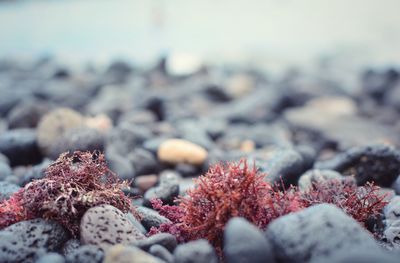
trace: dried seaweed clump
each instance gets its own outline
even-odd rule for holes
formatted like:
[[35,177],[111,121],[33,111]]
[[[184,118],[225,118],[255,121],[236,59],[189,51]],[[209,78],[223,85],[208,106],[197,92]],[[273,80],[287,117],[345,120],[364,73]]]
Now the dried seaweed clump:
[[291,189],[283,192],[275,191],[272,186],[263,180],[266,175],[258,172],[256,166],[250,167],[244,159],[236,163],[218,164],[211,167],[207,173],[195,180],[196,187],[187,191],[187,195],[181,197],[177,199],[178,206],[163,206],[161,200],[153,200],[152,203],[154,208],[172,221],[172,224],[163,224],[158,229],[153,228],[149,234],[153,234],[159,232],[168,232],[176,235],[179,241],[184,241],[205,238],[209,240],[217,249],[221,248],[223,229],[230,218],[238,216],[243,217],[261,228],[265,228],[270,221],[282,215],[302,209],[296,192]]
[[365,226],[369,219],[378,218],[381,214],[383,209],[388,203],[385,199],[386,195],[379,192],[380,187],[368,182],[363,186],[357,186],[354,180],[339,180],[327,180],[315,182],[310,189],[302,194],[301,197],[302,201],[306,207],[322,203],[328,203],[333,204],[342,209],[346,213]]
[[80,220],[87,209],[102,204],[109,204],[125,212],[129,211],[134,212],[129,198],[124,195],[122,189],[128,187],[128,183],[120,180],[116,174],[109,170],[106,164],[104,155],[99,153],[81,152],[78,151],[69,156],[65,153],[61,155],[58,159],[45,170],[45,176],[41,179],[30,182],[22,189],[9,199],[0,204],[0,228],[3,228],[13,223],[23,220],[35,218],[42,218],[55,220],[64,226],[75,236],[79,236],[79,226]]
[[383,208],[387,203],[384,195],[380,194],[379,187],[369,183],[359,188],[353,180],[331,180],[315,182],[307,192],[301,192],[295,187],[291,186],[286,190],[281,191],[264,181],[265,174],[259,173],[255,167],[249,167],[244,159],[237,163],[219,164],[212,166],[206,174],[195,180],[196,187],[187,191],[186,195],[176,199],[177,205],[163,205],[160,199],[152,200],[153,209],[158,210],[160,214],[170,219],[172,223],[162,224],[157,228],[151,228],[150,235],[160,232],[167,232],[175,235],[180,242],[204,238],[208,239],[220,253],[221,251],[223,229],[230,218],[237,216],[244,217],[263,230],[274,219],[292,212],[295,212],[315,204],[326,203],[334,204],[363,225],[371,218],[380,216]]

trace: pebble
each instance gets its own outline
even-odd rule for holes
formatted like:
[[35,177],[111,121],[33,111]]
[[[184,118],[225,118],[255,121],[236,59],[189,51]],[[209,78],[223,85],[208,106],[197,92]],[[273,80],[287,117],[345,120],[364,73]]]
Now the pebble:
[[86,211],[81,220],[80,229],[81,240],[82,244],[92,244],[98,246],[105,251],[111,246],[115,244],[129,244],[136,240],[143,239],[144,235],[135,227],[125,214],[115,207],[108,205],[99,205],[101,206],[93,207]]
[[145,251],[149,250],[151,246],[156,245],[160,245],[162,246],[171,252],[175,249],[177,245],[177,241],[175,236],[168,233],[159,233],[148,237],[148,238],[136,241],[131,244]]
[[0,152],[6,156],[9,160],[11,166],[37,164],[42,158],[41,154],[39,150],[36,138],[36,131],[33,129],[15,129],[4,132],[0,136]]
[[28,101],[23,101],[15,106],[8,114],[7,117],[8,125],[9,129],[24,128],[32,128],[36,127],[43,115],[49,111],[50,105],[44,101],[32,100],[26,100]]
[[261,171],[267,174],[265,180],[272,183],[276,183],[280,185],[283,180],[284,185],[287,186],[291,184],[296,184],[299,178],[303,172],[307,169],[304,164],[302,156],[294,150],[290,149],[273,149],[275,150],[264,152],[256,152],[250,156],[255,159],[256,163],[261,169]]
[[[330,259],[324,259],[324,262],[329,263],[375,263],[379,262],[386,263],[394,263],[398,262],[398,255],[382,249],[382,250],[377,251],[373,251],[363,250],[347,253],[340,254]],[[310,262],[313,263],[315,262]]]
[[192,241],[178,245],[173,254],[175,259],[175,263],[217,263],[218,259],[215,251],[213,247],[207,241],[203,239],[198,239],[200,240]]
[[13,194],[17,192],[20,188],[18,185],[2,181],[0,181],[0,202],[7,199]]
[[165,262],[157,258],[146,252],[145,252],[138,248],[129,246],[124,246],[119,244],[111,247],[106,253],[103,263],[160,263]]
[[49,253],[47,253],[39,258],[35,263],[65,263],[65,258],[61,255],[57,253],[53,252]]
[[67,108],[59,108],[45,114],[40,121],[37,127],[37,138],[38,144],[41,150],[45,155],[49,153],[49,151],[53,145],[57,142],[58,138],[70,129],[80,127],[84,125],[84,117],[79,113],[71,109]]
[[173,205],[175,199],[179,194],[179,175],[174,172],[166,171],[160,174],[159,185],[151,188],[145,192],[143,200],[143,205],[148,207],[152,207],[151,200],[157,198],[162,200],[164,204],[168,204]]
[[308,171],[302,175],[299,179],[298,184],[300,190],[305,191],[311,188],[313,183],[324,182],[322,181],[329,180],[342,180],[344,177],[339,173],[335,171],[331,170],[324,170],[314,169]]
[[104,149],[104,143],[105,139],[104,135],[100,131],[95,129],[81,126],[83,127],[69,129],[63,133],[60,137],[56,139],[52,145],[48,149],[47,154],[48,158],[57,159],[60,154],[65,152],[84,151],[90,151],[92,152],[97,150],[102,152]]
[[158,181],[158,176],[154,174],[149,174],[151,175],[144,175],[136,177],[134,181],[134,185],[144,192],[151,188],[151,187],[155,186]]
[[127,158],[131,163],[134,168],[136,176],[137,175],[143,175],[157,173],[159,169],[159,166],[157,161],[154,155],[150,152],[144,149],[140,148],[135,148],[132,152],[128,154]]
[[103,263],[104,253],[100,247],[93,245],[83,245],[74,250],[66,256],[66,262],[69,263]]
[[1,162],[0,163],[0,181],[5,179],[12,174],[12,171],[10,167],[7,163]]
[[259,229],[255,226],[247,221],[245,218],[235,217],[228,221],[224,231],[224,243],[223,250],[225,262],[230,263],[236,263],[247,262],[258,263],[256,262],[264,263],[275,262],[273,249],[272,246]]
[[191,142],[185,140],[179,139],[168,139],[163,142],[159,147],[157,153],[158,159],[163,162],[174,164],[183,163],[187,163],[195,165],[202,165],[207,158],[207,151],[202,147]]
[[164,223],[171,223],[171,221],[165,217],[160,215],[158,212],[152,209],[142,206],[138,206],[136,209],[140,216],[141,224],[148,230],[152,229],[150,228],[153,227],[157,227]]
[[367,146],[355,147],[337,155],[333,158],[328,160],[319,162],[315,164],[315,168],[322,169],[328,169],[335,170],[344,175],[351,175],[355,176],[356,180],[359,185],[362,185],[369,181],[373,181],[383,187],[390,187],[397,178],[400,173],[400,151],[390,146],[382,145],[373,145],[371,146]]
[[66,242],[65,242],[61,249],[61,253],[66,257],[73,253],[74,251],[78,249],[81,245],[80,241],[77,239],[70,239]]
[[60,248],[67,240],[68,234],[64,228],[58,224],[54,222],[41,219],[32,219],[34,220],[22,221],[14,224],[3,229],[0,233],[0,262],[33,262],[37,257],[42,255],[42,251],[54,251]]
[[151,246],[148,252],[154,256],[159,258],[163,260],[168,263],[172,263],[174,262],[174,258],[172,254],[164,247],[160,245],[156,244]]
[[378,251],[379,247],[372,235],[357,222],[335,206],[328,204],[322,204],[313,206],[302,211],[283,216],[271,222],[267,228],[265,234],[272,244],[278,262],[299,262],[299,263],[312,261],[319,262],[325,258],[362,249],[374,251]]

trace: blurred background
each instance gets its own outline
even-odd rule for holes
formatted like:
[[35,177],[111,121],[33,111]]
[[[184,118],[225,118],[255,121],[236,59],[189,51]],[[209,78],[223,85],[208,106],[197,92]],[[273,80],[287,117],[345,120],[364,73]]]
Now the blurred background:
[[94,61],[101,63],[120,57],[141,63],[151,63],[166,53],[183,54],[192,56],[215,63],[227,62],[232,63],[256,63],[273,69],[290,64],[304,64],[317,60],[346,60],[345,64],[360,65],[379,65],[398,64],[400,60],[400,19],[399,15],[400,3],[396,0],[354,0],[350,3],[346,0],[325,1],[317,0],[241,0],[234,1],[222,0],[215,1],[207,0],[199,1],[177,0],[69,0],[61,1],[39,0],[13,1],[0,1],[0,57],[29,57],[43,55],[54,55],[68,62]]

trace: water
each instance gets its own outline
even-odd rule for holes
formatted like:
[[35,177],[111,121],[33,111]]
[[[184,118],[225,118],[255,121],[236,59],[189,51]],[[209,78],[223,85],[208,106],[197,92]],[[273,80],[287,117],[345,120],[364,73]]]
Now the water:
[[0,57],[9,56],[36,56],[42,54],[55,54],[65,59],[82,60],[94,59],[99,61],[117,57],[127,57],[139,61],[148,61],[165,52],[188,52],[210,60],[239,60],[266,61],[270,63],[307,61],[318,57],[340,56],[345,59],[352,57],[364,63],[391,64],[400,64],[400,54],[397,49],[400,45],[400,0],[337,0],[333,1],[315,0],[206,0],[199,1],[189,0],[94,0],[37,1],[32,0],[0,4]]

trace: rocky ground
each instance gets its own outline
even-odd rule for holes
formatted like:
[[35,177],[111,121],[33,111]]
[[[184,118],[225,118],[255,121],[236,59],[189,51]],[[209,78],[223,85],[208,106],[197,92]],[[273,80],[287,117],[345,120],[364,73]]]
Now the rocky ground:
[[[44,169],[63,152],[79,150],[104,151],[109,167],[122,179],[130,180],[132,186],[124,192],[128,196],[141,196],[133,201],[141,217],[139,221],[131,214],[125,214],[114,207],[105,205],[92,208],[82,217],[80,238],[72,238],[66,230],[55,222],[38,219],[19,222],[0,230],[0,262],[216,262],[220,261],[231,262],[398,262],[400,211],[400,182],[398,178],[400,171],[400,122],[400,71],[396,69],[369,69],[354,77],[357,81],[348,87],[343,76],[313,74],[291,69],[281,76],[270,76],[251,68],[202,66],[186,72],[172,71],[164,60],[155,68],[145,69],[118,60],[104,69],[90,66],[76,70],[48,58],[27,63],[19,61],[4,60],[0,63],[0,201],[5,200],[33,180],[42,178]],[[303,188],[312,178],[353,176],[359,186],[374,181],[387,196],[389,203],[383,211],[382,219],[373,225],[381,227],[367,230],[334,205],[322,204],[280,217],[272,222],[266,230],[261,230],[242,218],[232,218],[224,229],[223,255],[219,255],[205,239],[181,243],[171,234],[161,233],[148,237],[147,232],[153,227],[169,221],[152,208],[151,199],[156,198],[172,205],[175,198],[193,186],[192,178],[206,172],[210,164],[222,161],[234,161],[242,158],[254,162],[261,171],[267,173],[267,182],[298,185]],[[131,233],[113,239],[117,233]]]

